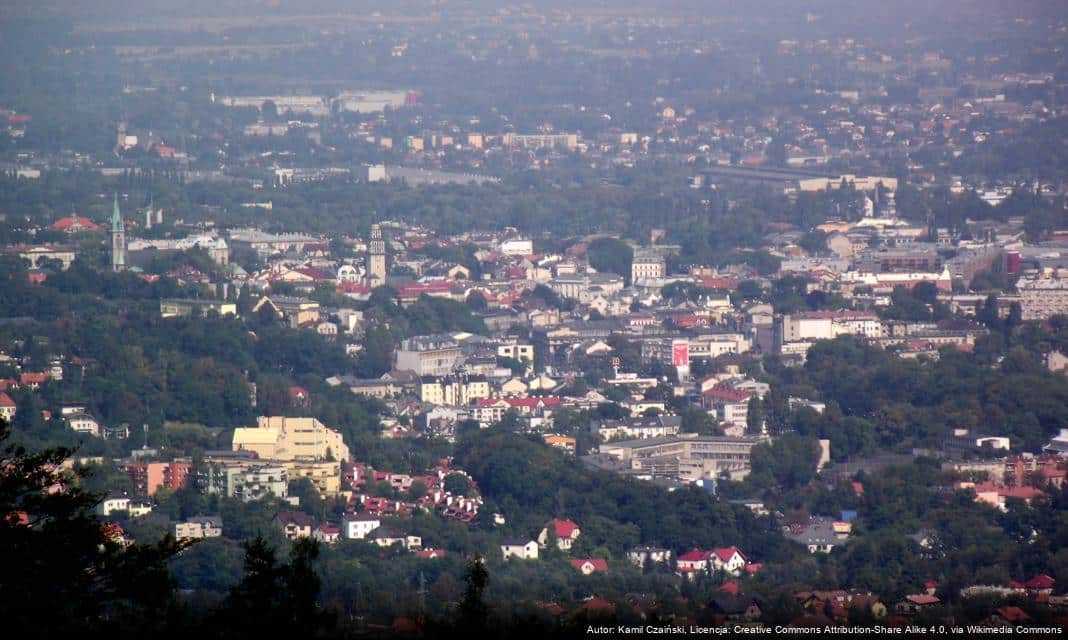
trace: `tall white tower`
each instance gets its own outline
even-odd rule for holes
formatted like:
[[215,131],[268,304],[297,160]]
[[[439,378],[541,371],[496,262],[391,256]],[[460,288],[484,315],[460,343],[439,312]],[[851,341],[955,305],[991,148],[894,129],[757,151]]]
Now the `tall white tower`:
[[367,276],[368,286],[373,288],[385,284],[387,272],[386,267],[386,249],[379,224],[373,224],[371,228],[370,235],[369,250],[367,262]]

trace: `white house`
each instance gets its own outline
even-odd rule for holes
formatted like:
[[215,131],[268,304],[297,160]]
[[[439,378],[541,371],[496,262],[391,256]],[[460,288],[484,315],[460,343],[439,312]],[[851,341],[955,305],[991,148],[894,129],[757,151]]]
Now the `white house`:
[[502,542],[501,547],[502,556],[504,560],[514,557],[522,559],[538,559],[538,543],[532,540],[526,540],[528,541],[507,539]]
[[736,576],[740,575],[745,566],[749,563],[740,550],[733,546],[726,548],[716,548],[712,557],[712,569],[718,571],[723,571],[729,574]]
[[364,514],[346,515],[343,522],[343,537],[350,540],[357,539],[363,540],[373,531],[381,526],[381,522],[378,517]]
[[95,436],[100,436],[100,425],[96,419],[86,413],[76,413],[68,416],[67,421],[73,431],[79,433],[83,433]]
[[566,552],[570,550],[581,533],[580,527],[575,523],[568,519],[553,519],[543,528],[538,537],[538,543],[540,547],[545,548],[548,544],[551,533],[556,542],[556,546],[561,550]]
[[10,422],[14,417],[17,411],[17,406],[13,399],[4,392],[0,392],[0,418]]
[[131,501],[129,497],[121,496],[109,496],[96,506],[96,510],[99,515],[108,516],[113,512],[124,511],[129,511]]

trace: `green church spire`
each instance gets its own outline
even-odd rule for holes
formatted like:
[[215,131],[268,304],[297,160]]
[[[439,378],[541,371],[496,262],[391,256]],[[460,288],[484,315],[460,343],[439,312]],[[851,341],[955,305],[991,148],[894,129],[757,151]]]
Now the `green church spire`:
[[125,269],[126,265],[126,249],[125,228],[119,207],[117,192],[114,197],[110,234],[111,248],[112,270],[117,272]]

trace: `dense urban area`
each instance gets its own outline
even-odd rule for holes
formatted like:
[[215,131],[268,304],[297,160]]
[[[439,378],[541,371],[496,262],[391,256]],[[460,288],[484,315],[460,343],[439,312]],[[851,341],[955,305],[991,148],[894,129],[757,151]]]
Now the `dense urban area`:
[[0,511],[0,621],[28,638],[73,633],[221,637],[411,637],[792,631],[941,634],[949,631],[1064,634],[1068,617],[1068,11],[1046,0],[654,2],[241,0],[45,2],[5,3],[0,20]]

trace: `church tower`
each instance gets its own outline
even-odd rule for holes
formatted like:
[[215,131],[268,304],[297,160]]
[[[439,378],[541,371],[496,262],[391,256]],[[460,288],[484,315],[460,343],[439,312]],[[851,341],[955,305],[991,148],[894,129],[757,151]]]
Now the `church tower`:
[[126,266],[126,243],[124,223],[119,208],[117,193],[115,193],[110,231],[112,270],[116,272],[125,270]]
[[369,250],[367,262],[367,284],[373,288],[386,284],[386,249],[379,224],[372,224],[370,234]]

